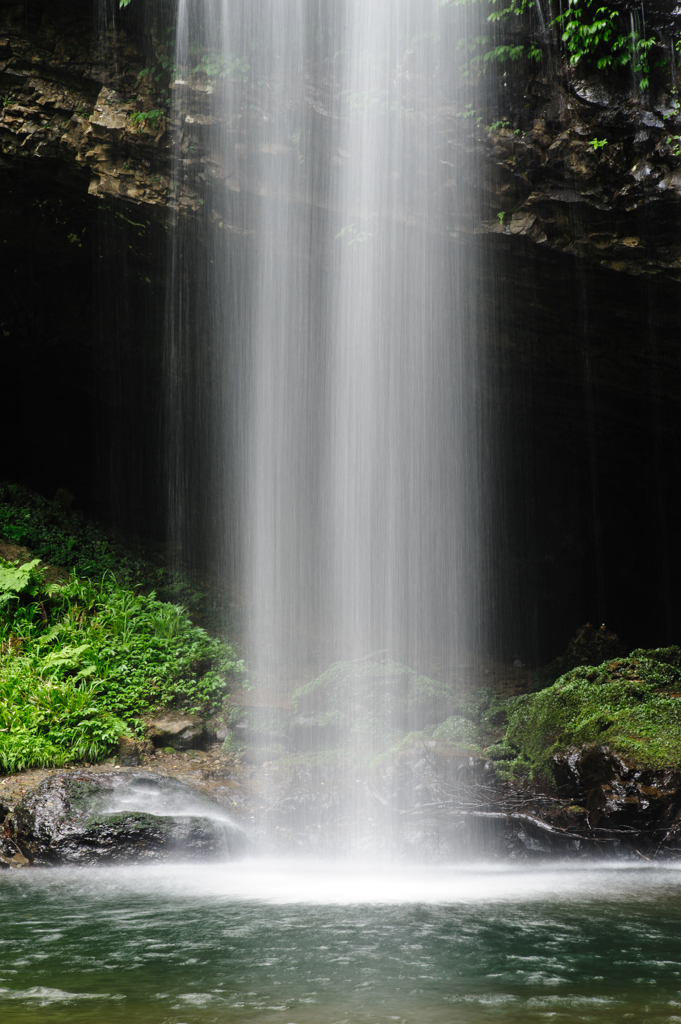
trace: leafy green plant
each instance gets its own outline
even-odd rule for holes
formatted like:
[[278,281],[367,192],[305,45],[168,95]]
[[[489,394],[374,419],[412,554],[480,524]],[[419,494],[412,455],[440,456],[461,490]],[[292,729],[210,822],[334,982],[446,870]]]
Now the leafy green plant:
[[[561,38],[573,66],[585,62],[592,63],[601,70],[629,67],[639,78],[640,88],[648,88],[653,68],[666,66],[663,43],[644,28],[640,31],[631,25],[629,12],[621,12],[600,0],[567,0],[567,4],[551,23],[561,29]],[[501,35],[499,42],[491,49],[481,50],[487,38],[479,37],[461,42],[473,55],[470,60],[470,68],[482,73],[494,62],[525,59],[541,62],[543,56],[539,34],[526,45],[504,40],[504,25],[511,19],[523,16],[532,19],[536,0],[487,0],[494,9],[488,14],[487,21],[497,25]],[[475,2],[475,0],[444,0],[441,6],[455,6],[461,2]],[[656,58],[654,50],[660,50]]]
[[[21,573],[21,567],[3,567],[2,579],[8,599],[0,609],[0,629],[5,639],[0,656],[0,675],[5,691],[0,691],[5,717],[0,734],[0,764],[12,770],[21,765],[57,763],[85,756],[94,758],[105,753],[120,735],[138,730],[141,716],[158,708],[171,706],[197,713],[217,712],[222,706],[228,681],[237,678],[243,667],[228,641],[209,637],[205,630],[192,624],[183,607],[159,601],[154,593],[143,595],[118,585],[110,576],[98,583],[78,578],[49,586],[50,606],[45,607],[34,560]],[[14,606],[21,599],[29,602],[23,608]]]
[[671,147],[671,151],[672,155],[677,157],[681,156],[681,136],[677,135],[667,137],[666,144]]
[[34,598],[41,589],[43,573],[40,568],[40,559],[36,558],[24,564],[13,563],[0,559],[0,611],[4,610],[11,602],[19,602],[21,598]]
[[33,673],[22,659],[15,659],[13,663],[3,665],[0,675],[0,764],[4,771],[17,771],[28,767],[61,765],[74,760],[96,760],[106,755],[122,736],[130,733],[129,727],[120,718],[101,707],[94,684],[79,684],[70,679],[58,681],[41,679]]
[[159,83],[165,74],[172,75],[176,69],[175,58],[163,52],[158,52],[156,58],[156,63],[139,71],[137,77],[138,82],[150,75],[154,82]]
[[148,111],[137,112],[130,115],[130,119],[131,123],[139,133],[149,125],[154,131],[158,130],[161,119],[165,119],[165,112],[161,109],[156,109]]
[[587,144],[591,146],[595,152],[596,151],[606,146],[608,140],[606,139],[601,140],[593,139]]
[[109,531],[56,501],[45,498],[18,485],[11,484],[0,489],[0,537],[27,547],[45,563],[59,566],[81,578],[100,581],[106,573],[124,587],[155,591],[163,601],[179,602],[193,614],[200,614],[203,620],[210,620],[215,613],[205,592],[196,589],[182,573],[170,570],[157,560],[153,561],[121,544]]
[[[0,767],[10,771],[35,765],[57,765],[84,758],[92,760],[106,756],[121,735],[139,732],[143,714],[171,706],[198,713],[221,713],[227,690],[240,680],[243,666],[233,646],[224,638],[214,637],[191,621],[187,604],[206,613],[206,596],[192,589],[185,580],[131,554],[97,525],[86,522],[80,515],[15,485],[0,490],[0,536],[31,546],[37,556],[21,564],[0,560]],[[69,567],[70,577],[43,564],[58,561]],[[155,585],[164,589],[165,601],[158,597]]]
[[573,66],[584,60],[593,61],[600,70],[628,66],[636,73],[641,75],[641,88],[647,88],[652,68],[651,51],[658,44],[656,38],[643,36],[621,20],[619,11],[606,6],[598,6],[589,0],[568,0],[568,6],[554,21],[563,28],[562,38],[570,55],[570,62]]

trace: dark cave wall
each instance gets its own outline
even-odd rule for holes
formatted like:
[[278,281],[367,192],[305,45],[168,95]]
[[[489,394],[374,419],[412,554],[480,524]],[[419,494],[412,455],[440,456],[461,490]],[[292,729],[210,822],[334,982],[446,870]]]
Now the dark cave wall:
[[[590,153],[580,132],[546,155],[566,125],[568,95],[572,121],[598,133],[608,108],[578,97],[566,79],[551,123],[520,138],[499,134],[489,145],[488,213],[512,198],[518,209],[492,233],[480,236],[482,276],[479,314],[487,483],[484,578],[490,645],[502,658],[539,664],[554,656],[583,621],[605,622],[633,646],[679,641],[681,553],[675,514],[679,506],[681,435],[678,329],[681,293],[677,266],[678,189],[657,187],[676,173],[676,163],[659,143],[660,128],[651,127],[652,186],[625,181],[641,108],[629,105],[615,127],[622,137],[617,159]],[[202,408],[201,387],[216,364],[207,310],[194,323],[191,347],[170,370],[166,328],[185,280],[166,288],[170,216],[167,184],[168,134],[140,134],[125,127],[127,92],[92,119],[78,113],[81,94],[89,97],[93,113],[108,69],[94,59],[94,5],[82,0],[69,5],[68,37],[81,40],[58,69],[59,18],[44,0],[0,6],[0,14],[11,9],[16,34],[11,66],[2,65],[0,79],[16,101],[0,119],[0,258],[3,268],[0,363],[3,382],[1,479],[19,480],[49,495],[68,486],[83,509],[148,539],[166,542],[173,496],[169,487],[174,444],[192,442],[184,554],[200,572],[210,568],[213,549],[207,524],[231,513],[208,460],[213,410]],[[142,18],[137,51],[125,34],[124,80],[131,89],[154,34]],[[226,299],[237,294],[248,244],[236,234],[224,239],[233,263]],[[179,434],[175,400],[190,380],[194,393]],[[199,236],[208,210],[195,210],[195,197],[185,197]],[[56,80],[68,96],[43,115]],[[245,189],[229,195],[242,211],[255,201]],[[598,177],[611,207],[605,210],[590,188]],[[219,401],[231,406],[235,381],[228,378]],[[31,66],[31,45],[41,50],[41,75]],[[229,438],[219,456],[229,465]],[[552,189],[570,188],[569,200]],[[619,110],[625,101],[612,85]]]
[[0,479],[18,481],[51,497],[60,486],[71,490],[82,510],[117,523],[125,530],[164,538],[165,501],[161,431],[163,339],[165,300],[163,253],[167,236],[165,224],[88,195],[87,188],[67,187],[43,173],[0,168],[0,260],[4,294],[0,311],[0,372],[4,385],[0,421],[4,442],[0,455]]
[[3,440],[0,475],[52,492],[62,485],[79,494],[90,491],[90,468],[97,456],[96,411],[93,390],[93,320],[92,227],[84,195],[67,194],[48,180],[0,173],[0,259],[2,263],[3,300],[0,310],[0,372],[3,382],[3,400],[0,407]]
[[[125,530],[165,538],[165,505],[160,415],[165,293],[166,215],[155,204],[158,163],[163,163],[165,150],[150,133],[119,130],[107,89],[113,75],[133,83],[153,42],[148,19],[167,4],[152,2],[142,5],[135,22],[139,45],[131,48],[125,33],[117,33],[93,0],[53,4],[40,0],[14,3],[3,0],[0,4],[0,259],[3,284],[0,345],[0,373],[6,386],[0,416],[5,443],[0,454],[0,479],[19,481],[51,497],[59,486],[70,490],[83,510],[118,524]],[[125,196],[117,195],[118,181],[106,172],[128,163],[138,168],[124,173]],[[128,191],[145,200],[141,206],[128,198]]]
[[486,260],[495,301],[486,321],[491,340],[485,352],[489,385],[486,403],[491,495],[487,574],[491,628],[505,656],[537,664],[550,659],[582,622],[605,623],[631,645],[655,646],[678,642],[681,605],[677,581],[681,565],[681,546],[676,515],[681,499],[681,356],[677,339],[681,310],[681,287],[671,280],[634,278],[509,239],[503,249],[487,249]]

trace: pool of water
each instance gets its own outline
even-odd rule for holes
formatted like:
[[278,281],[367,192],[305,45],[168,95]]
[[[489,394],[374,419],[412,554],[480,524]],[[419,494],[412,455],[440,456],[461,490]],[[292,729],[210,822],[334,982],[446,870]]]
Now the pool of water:
[[0,1019],[7,1024],[50,1022],[57,1024],[206,1024],[254,1022],[261,1024],[449,1024],[516,1023],[538,1021],[646,1022],[681,1021],[681,871],[672,867],[555,865],[414,868],[256,861],[197,867],[180,865],[140,869],[69,869],[4,872],[0,877]]

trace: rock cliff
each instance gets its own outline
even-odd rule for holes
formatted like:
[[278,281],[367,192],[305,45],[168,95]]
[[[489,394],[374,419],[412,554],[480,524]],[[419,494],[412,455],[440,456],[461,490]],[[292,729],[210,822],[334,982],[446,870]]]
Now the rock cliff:
[[[183,81],[173,79],[172,5],[160,2],[105,15],[89,0],[74,0],[68,7],[29,0],[0,6],[1,173],[48,176],[76,193],[114,199],[126,206],[158,207],[195,213],[210,195],[210,182],[221,182],[234,192],[259,193],[250,173],[249,147],[257,146],[278,161],[299,160],[298,149],[273,124],[269,141],[251,138],[248,119],[241,121],[229,167],[206,145],[206,132],[213,120],[207,100],[219,84],[201,73]],[[627,73],[596,72],[587,64],[570,67],[554,30],[546,35],[542,60],[490,64],[484,84],[457,95],[457,103],[433,113],[443,136],[461,128],[461,117],[468,119],[469,143],[484,152],[481,178],[470,185],[479,194],[478,223],[466,223],[469,229],[521,237],[542,246],[583,257],[600,266],[633,274],[665,275],[677,281],[681,272],[681,244],[677,227],[681,208],[681,113],[672,72],[659,77],[643,92]],[[327,118],[324,74],[309,82],[304,101],[323,123]],[[648,11],[673,37],[681,17],[662,0],[655,0]],[[531,30],[527,20],[512,27],[511,42],[523,44]],[[171,118],[171,93],[183,96],[183,117]],[[473,118],[462,99],[475,94],[477,105]],[[182,174],[174,173],[173,160],[182,160]]]

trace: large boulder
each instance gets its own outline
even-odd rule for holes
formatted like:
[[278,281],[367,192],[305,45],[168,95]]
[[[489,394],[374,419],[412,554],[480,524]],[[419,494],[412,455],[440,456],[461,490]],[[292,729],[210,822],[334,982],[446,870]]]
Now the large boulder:
[[150,774],[91,773],[74,771],[51,776],[19,802],[13,816],[13,839],[32,863],[39,865],[74,864],[90,865],[113,862],[215,859],[231,858],[244,852],[247,844],[245,832],[227,817],[219,805],[190,786],[172,778]]
[[626,658],[614,659],[599,665],[575,668],[541,692],[519,696],[509,705],[507,739],[524,757],[537,778],[549,782],[555,779],[555,762],[553,758],[569,748],[580,748],[585,744],[604,745],[630,765],[642,769],[662,770],[677,769],[681,762],[681,719],[679,697],[681,690],[681,646],[649,650],[635,650]]

